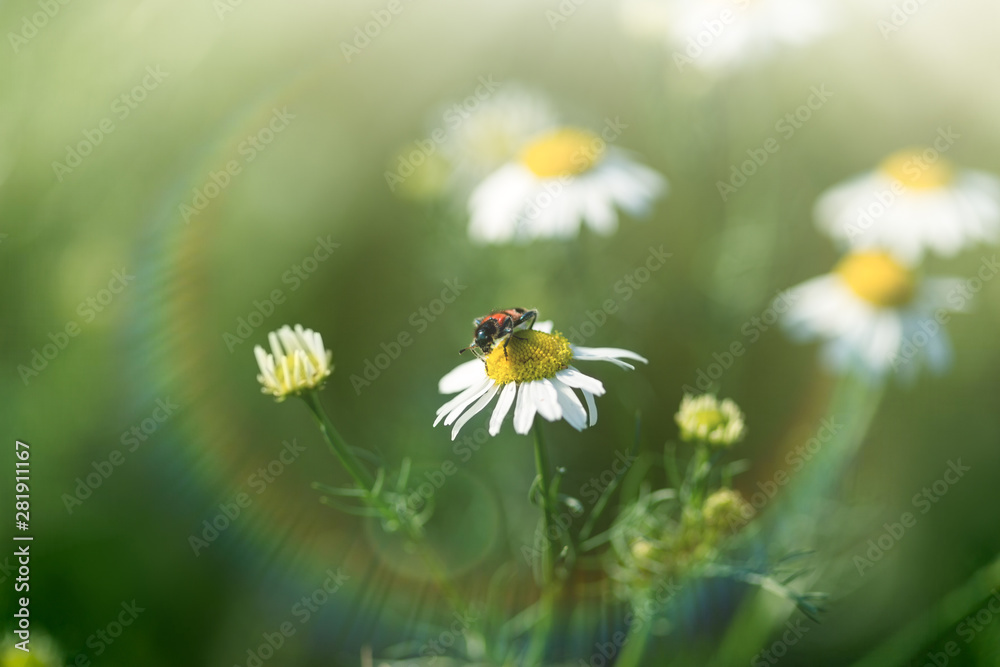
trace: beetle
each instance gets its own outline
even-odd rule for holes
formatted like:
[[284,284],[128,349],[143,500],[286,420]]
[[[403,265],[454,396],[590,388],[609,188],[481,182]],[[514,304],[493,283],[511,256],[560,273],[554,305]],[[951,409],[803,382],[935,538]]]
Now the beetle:
[[468,347],[458,350],[460,354],[471,349],[481,358],[490,353],[500,340],[504,338],[504,355],[507,356],[507,346],[514,331],[518,329],[531,329],[537,319],[538,311],[534,309],[513,308],[493,311],[487,315],[474,321],[474,340]]

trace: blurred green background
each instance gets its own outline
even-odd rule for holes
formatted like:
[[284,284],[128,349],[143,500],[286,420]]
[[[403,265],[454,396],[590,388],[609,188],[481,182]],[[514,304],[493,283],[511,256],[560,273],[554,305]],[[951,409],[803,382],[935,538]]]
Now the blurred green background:
[[[611,298],[620,306],[587,344],[635,349],[651,361],[634,374],[601,368],[607,389],[598,426],[578,435],[562,422],[549,428],[553,464],[566,466],[573,489],[604,469],[630,440],[634,412],[643,413],[642,447],[654,452],[677,433],[672,418],[684,390],[766,307],[777,291],[829,270],[838,254],[812,224],[812,205],[820,193],[902,147],[929,143],[942,126],[962,135],[949,157],[964,166],[1000,173],[1000,75],[996,37],[1000,8],[984,0],[926,4],[898,33],[884,39],[876,24],[892,12],[892,3],[845,3],[846,22],[823,41],[723,76],[677,72],[662,45],[632,39],[620,25],[617,3],[589,0],[552,30],[545,14],[560,3],[402,0],[402,12],[348,64],[340,46],[385,3],[146,1],[61,4],[31,39],[11,40],[43,3],[0,3],[6,46],[0,61],[0,364],[8,470],[16,437],[32,446],[32,628],[52,636],[69,665],[82,654],[95,665],[247,665],[247,651],[290,618],[298,630],[270,665],[359,665],[363,649],[426,637],[442,607],[427,583],[408,577],[412,558],[381,546],[360,521],[319,505],[310,481],[345,482],[301,403],[276,404],[259,393],[252,347],[281,324],[299,322],[322,333],[337,366],[322,399],[348,441],[433,470],[454,459],[461,471],[436,500],[459,589],[478,596],[497,567],[530,540],[536,516],[525,495],[533,473],[530,442],[507,429],[464,460],[444,429],[432,429],[439,378],[456,364],[474,318],[496,307],[533,306],[567,332]],[[955,366],[944,376],[891,387],[844,488],[846,501],[864,511],[856,548],[839,555],[844,574],[822,582],[834,596],[829,614],[782,661],[790,665],[847,665],[933,603],[1000,552],[996,527],[1000,292],[988,283],[969,314],[954,319]],[[624,219],[615,236],[492,248],[470,245],[462,202],[406,200],[390,192],[383,177],[398,151],[442,125],[442,109],[473,92],[481,75],[546,94],[567,121],[594,128],[617,116],[628,126],[618,143],[670,179],[671,191],[647,220]],[[831,386],[812,346],[796,346],[771,328],[720,378],[720,393],[738,401],[751,430],[741,450],[753,466],[736,484],[748,493],[817,429]],[[884,559],[859,579],[850,560],[957,457],[973,469]],[[715,184],[820,84],[833,96],[736,195],[723,203]],[[356,391],[350,379],[404,331],[414,340],[371,384]],[[197,555],[190,541],[241,491],[253,502]],[[661,245],[673,257],[626,301],[614,286]],[[993,623],[950,664],[997,664],[1000,623]],[[303,624],[292,610],[339,568],[350,580]],[[78,506],[64,499],[116,449],[125,460]],[[927,264],[928,272],[971,277],[992,247]],[[35,377],[18,373],[73,320],[81,329]],[[133,600],[145,611],[109,646],[90,639]],[[242,169],[187,221],[183,209],[233,159]],[[225,339],[275,289],[284,297],[243,342]],[[129,452],[128,431],[154,416],[158,399],[179,406]],[[319,237],[339,246],[300,283],[286,274],[314,253]],[[292,439],[305,450],[261,488],[260,474]],[[449,280],[467,287],[433,320],[417,314],[439,297]],[[122,270],[136,277],[97,312],[87,305]],[[243,143],[271,122],[276,109],[292,116],[260,150]],[[101,139],[67,174],[52,167],[90,135]],[[0,570],[0,631],[11,626],[12,577]],[[928,640],[914,661],[954,637],[952,632]]]

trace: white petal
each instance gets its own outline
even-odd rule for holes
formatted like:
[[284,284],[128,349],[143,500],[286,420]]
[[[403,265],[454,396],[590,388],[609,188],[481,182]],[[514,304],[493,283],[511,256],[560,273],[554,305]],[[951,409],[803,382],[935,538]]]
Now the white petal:
[[562,418],[562,411],[558,399],[558,394],[555,388],[549,380],[542,379],[538,381],[530,383],[534,396],[536,408],[539,415],[549,421],[556,421]]
[[504,386],[492,415],[489,425],[489,432],[491,436],[497,435],[501,427],[502,423],[512,406],[517,394],[516,383],[511,382]]
[[546,321],[539,321],[535,323],[532,329],[543,333],[551,334],[553,330],[554,324],[552,320],[548,320]]
[[582,391],[587,404],[589,413],[589,425],[594,426],[597,422],[597,407],[593,394],[585,390]]
[[583,430],[587,425],[587,414],[582,404],[575,394],[572,389],[557,379],[553,379],[552,383],[556,389],[560,405],[562,409],[564,419],[575,429],[579,431]]
[[491,378],[487,378],[477,385],[470,387],[451,399],[439,408],[437,412],[437,418],[434,423],[435,427],[443,419],[455,411],[462,409],[487,391],[494,382]]
[[280,360],[285,354],[282,348],[277,335],[274,331],[268,334],[268,339],[272,354],[275,360]]
[[473,359],[458,366],[441,378],[438,387],[439,393],[446,394],[452,394],[463,390],[480,382],[486,377],[485,366],[481,360],[477,359]]
[[[591,360],[615,361],[622,358],[630,359],[648,364],[648,360],[637,353],[627,350],[616,348],[594,348],[572,346],[574,359]],[[626,364],[630,368],[634,367]]]
[[458,421],[456,421],[451,434],[451,439],[455,440],[460,429],[473,417],[485,408],[488,404],[495,396],[499,390],[499,385],[493,384],[486,393],[482,395],[477,402],[467,409]]
[[514,414],[514,424],[515,432],[523,435],[529,432],[533,423],[536,410],[533,399],[528,389],[529,383],[524,383],[519,386]]
[[556,373],[557,378],[569,386],[583,390],[599,396],[605,393],[603,385],[599,380],[583,374],[572,366]]

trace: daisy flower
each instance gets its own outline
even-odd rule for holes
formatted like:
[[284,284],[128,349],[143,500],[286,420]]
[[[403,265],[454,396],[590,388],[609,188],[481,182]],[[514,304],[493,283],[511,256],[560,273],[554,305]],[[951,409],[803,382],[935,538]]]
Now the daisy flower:
[[836,5],[829,0],[666,0],[627,0],[623,3],[622,16],[627,30],[638,36],[660,38],[672,53],[674,63],[682,73],[689,65],[704,70],[720,70],[738,67],[752,61],[766,58],[785,46],[805,46],[827,33],[834,24]]
[[891,252],[903,261],[916,263],[928,250],[948,257],[976,242],[995,242],[1000,234],[1000,181],[990,174],[957,169],[934,149],[928,151],[908,150],[891,155],[876,169],[832,188],[819,199],[814,212],[818,226],[831,237],[854,249],[882,248]]
[[601,136],[584,129],[562,127],[540,135],[523,147],[517,159],[502,166],[476,187],[470,198],[470,236],[475,242],[495,244],[544,238],[572,238],[578,234],[581,222],[586,222],[597,234],[608,235],[617,230],[617,207],[635,216],[646,214],[655,198],[667,190],[666,181],[657,172],[634,161],[626,152],[609,146]]
[[[613,348],[589,348],[572,345],[562,334],[552,332],[552,322],[540,322],[533,329],[514,332],[505,350],[504,344],[499,345],[484,359],[476,359],[459,365],[440,380],[439,391],[444,394],[459,393],[438,409],[435,424],[453,425],[451,438],[455,439],[463,426],[498,397],[489,422],[489,433],[495,437],[512,406],[514,430],[520,434],[527,434],[531,428],[536,414],[550,421],[565,420],[578,431],[597,423],[596,397],[605,394],[603,383],[582,373],[571,364],[575,361],[607,361],[625,369],[634,369],[625,359],[648,363],[646,359],[631,351]],[[575,391],[581,392],[587,405],[586,411]]]
[[920,363],[925,362],[932,371],[941,373],[949,364],[951,353],[950,343],[943,325],[950,318],[949,311],[955,311],[948,298],[958,286],[959,280],[947,278],[918,280],[911,270],[888,253],[876,251],[865,251],[848,254],[831,273],[810,280],[792,289],[791,305],[783,316],[783,324],[793,337],[801,340],[818,339],[823,341],[823,359],[830,367],[840,372],[854,371],[870,379],[878,379],[891,370],[901,370],[905,376],[912,377]]
[[556,114],[547,99],[524,88],[511,84],[503,88],[471,110],[466,106],[452,106],[443,113],[447,126],[446,135],[441,147],[443,155],[451,162],[458,176],[479,180],[516,156],[521,148],[534,136],[557,125]]
[[275,332],[270,332],[268,336],[271,352],[267,352],[259,345],[253,349],[261,373],[256,377],[262,386],[262,392],[273,395],[279,402],[291,395],[297,395],[307,390],[319,387],[332,372],[332,353],[325,348],[320,334],[297,324],[294,328],[286,325]]
[[680,429],[681,438],[686,441],[701,441],[715,446],[726,447],[742,440],[745,434],[745,423],[743,414],[735,402],[730,399],[718,400],[712,393],[694,397],[689,394],[685,394],[675,419]]

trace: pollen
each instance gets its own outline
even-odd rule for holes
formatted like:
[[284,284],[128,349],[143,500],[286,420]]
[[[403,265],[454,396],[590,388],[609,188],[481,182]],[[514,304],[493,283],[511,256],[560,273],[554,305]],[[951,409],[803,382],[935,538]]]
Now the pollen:
[[910,190],[930,190],[946,187],[954,180],[954,170],[952,164],[947,160],[934,151],[927,151],[932,153],[931,158],[927,157],[926,153],[917,149],[900,151],[891,155],[883,161],[880,167],[882,172],[905,187]]
[[553,178],[578,175],[591,169],[598,164],[604,155],[605,143],[599,136],[586,130],[571,128],[563,128],[545,134],[531,143],[522,151],[521,161],[532,173],[541,178]]
[[850,254],[842,260],[835,270],[846,283],[853,293],[865,301],[880,307],[896,307],[904,305],[911,301],[914,295],[916,282],[913,273],[885,252],[863,252]]
[[572,359],[572,349],[567,339],[559,333],[549,334],[532,330],[514,332],[507,341],[499,343],[485,360],[487,375],[501,386],[511,382],[522,383],[554,377],[558,371],[566,368]]

